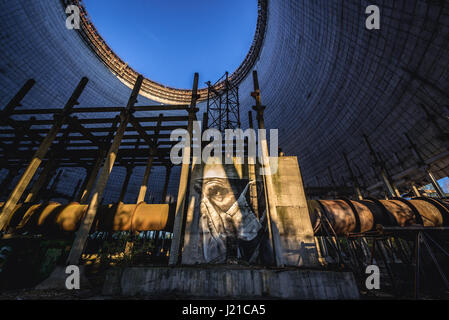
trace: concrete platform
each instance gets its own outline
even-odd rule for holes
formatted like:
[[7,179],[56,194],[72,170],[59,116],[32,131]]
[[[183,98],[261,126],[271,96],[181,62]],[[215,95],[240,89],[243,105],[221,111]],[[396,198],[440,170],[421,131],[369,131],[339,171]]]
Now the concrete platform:
[[349,272],[342,272],[294,269],[270,269],[222,266],[218,267],[205,266],[201,267],[134,267],[122,269],[118,268],[110,269],[107,273],[103,291],[103,295],[142,296],[153,296],[159,298],[183,298],[192,299],[205,298],[216,299],[220,298],[237,299],[292,299],[323,300],[359,299],[359,292],[353,274]]

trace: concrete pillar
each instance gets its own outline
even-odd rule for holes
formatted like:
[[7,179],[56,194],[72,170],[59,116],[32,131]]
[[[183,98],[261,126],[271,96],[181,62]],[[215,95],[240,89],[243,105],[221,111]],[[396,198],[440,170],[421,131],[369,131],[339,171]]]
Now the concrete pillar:
[[185,206],[187,199],[187,194],[189,183],[191,149],[192,145],[193,123],[197,113],[196,103],[199,97],[197,93],[198,87],[199,74],[195,72],[192,94],[192,99],[189,111],[188,129],[189,138],[184,149],[183,158],[177,200],[173,232],[173,237],[170,250],[169,265],[176,265],[179,261],[181,250],[181,242],[183,238],[182,229],[185,217]]
[[48,201],[50,201],[52,197],[53,197],[55,192],[61,176],[63,172],[62,168],[61,170],[59,170],[53,182],[46,193],[45,198]]
[[[273,184],[271,170],[269,163],[269,159],[268,146],[266,137],[259,138],[260,149],[262,153],[263,164],[261,164],[263,172],[263,178],[265,185],[265,191],[267,203],[267,218],[269,231],[273,247],[276,266],[280,267],[284,265],[283,252],[281,243],[279,230],[280,222],[277,214],[276,203],[276,196]],[[265,106],[262,106],[257,73],[254,69],[253,73],[254,91],[252,94],[257,104],[253,108],[257,113],[258,128],[262,130],[265,129],[264,122],[264,112]]]
[[150,155],[145,171],[144,175],[140,188],[138,196],[136,203],[139,203],[144,201],[147,192],[149,179],[152,168],[152,166],[154,159],[154,155]]
[[401,197],[401,194],[399,190],[395,184],[393,186],[394,192],[396,196],[397,197]]
[[356,196],[359,200],[363,200],[363,196],[361,191],[359,182],[356,176],[355,175],[353,170],[349,162],[349,160],[346,153],[344,152],[343,151],[343,156],[345,160],[347,167],[348,170],[350,174],[353,184],[355,190]]
[[380,172],[381,178],[384,185],[387,193],[389,193],[392,197],[396,197],[397,196],[393,187],[390,181],[385,168],[378,156],[372,147],[370,142],[367,136],[363,134],[363,137],[370,151],[371,157],[373,158],[374,162],[374,166],[378,168]]
[[415,184],[413,182],[412,185],[411,184],[413,192],[416,197],[420,197],[422,196],[419,190]]
[[100,169],[106,156],[107,148],[106,146],[110,144],[117,126],[120,121],[120,117],[118,115],[114,120],[111,130],[108,135],[105,139],[104,144],[99,150],[98,158],[92,167],[86,171],[86,182],[79,194],[78,197],[80,204],[87,204],[98,175]]
[[[250,185],[250,203],[256,214],[260,219],[258,197],[257,186],[256,165],[256,159],[250,159],[248,156],[248,174],[250,182],[255,182]],[[248,110],[249,127],[250,129],[254,129],[252,117],[252,112]]]
[[139,75],[136,82],[126,108],[120,113],[121,120],[120,124],[111,146],[110,147],[104,164],[102,168],[91,200],[88,206],[86,214],[82,221],[71,249],[67,262],[68,265],[76,265],[78,264],[85,246],[88,236],[96,215],[98,207],[101,201],[111,172],[114,165],[121,142],[126,130],[132,110],[136,102],[143,80],[143,76]]
[[72,95],[66,104],[60,116],[55,117],[55,122],[47,135],[37,150],[27,168],[9,197],[4,207],[0,216],[0,230],[5,230],[10,219],[11,215],[19,200],[29,184],[49,149],[55,139],[57,134],[64,123],[72,108],[78,103],[77,101],[88,82],[88,78],[82,78]]
[[118,203],[123,202],[123,201],[126,194],[131,176],[133,172],[134,167],[132,166],[126,166],[126,174],[122,187]]
[[55,165],[55,153],[63,153],[66,148],[66,144],[68,143],[68,139],[71,131],[71,127],[69,124],[63,135],[60,139],[58,145],[54,147],[54,150],[51,149],[49,159],[45,165],[44,168],[39,176],[38,180],[34,183],[31,190],[23,202],[26,203],[33,202],[37,200],[41,190],[51,178],[52,171]]
[[[155,247],[156,255],[159,256],[164,251],[164,247],[166,235],[166,232],[158,231],[155,236]],[[171,171],[171,167],[170,165],[166,165],[166,170],[165,181],[164,185],[161,199],[161,203],[168,203],[166,197],[167,199],[167,193],[168,187]],[[161,242],[160,235],[162,236],[162,240]]]
[[167,203],[167,194],[168,188],[171,172],[171,167],[170,165],[166,165],[166,170],[165,181],[163,189],[161,203]]
[[163,118],[163,114],[159,114],[159,117],[155,131],[155,137],[153,141],[155,147],[154,148],[150,147],[150,153],[144,175],[139,192],[138,197],[136,203],[144,202],[148,187],[149,177],[151,173],[153,163],[155,155],[157,154],[157,145],[158,137],[162,123]]
[[71,201],[73,202],[77,201],[77,197],[76,197],[81,185],[83,181],[83,179],[79,179],[77,183],[71,196]]
[[38,195],[49,179],[50,174],[54,168],[55,162],[53,158],[50,158],[45,165],[37,180],[33,185],[29,193],[25,199],[24,203],[36,202],[34,201],[38,200]]
[[[417,145],[416,145],[407,133],[403,134],[408,141],[413,154],[417,160],[420,167],[425,167],[425,170],[426,174],[430,180],[436,192],[440,198],[444,198],[446,196],[445,195],[441,187],[430,169],[430,166],[426,165],[424,160],[423,157],[418,149]],[[425,108],[424,106],[421,107]]]
[[85,173],[88,178],[85,188],[82,190],[79,203],[83,204],[87,204],[90,195],[94,186],[100,169],[105,157],[104,152],[100,151],[100,154],[92,168]]
[[386,189],[386,191],[391,197],[395,197],[397,196],[395,191],[392,185],[389,180],[385,170],[382,167],[380,171],[382,180]]

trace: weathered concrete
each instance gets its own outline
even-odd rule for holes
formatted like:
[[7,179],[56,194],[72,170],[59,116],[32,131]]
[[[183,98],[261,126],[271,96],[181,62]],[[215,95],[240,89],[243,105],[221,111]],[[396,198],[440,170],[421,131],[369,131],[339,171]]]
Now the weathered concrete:
[[160,298],[168,297],[173,298],[177,297],[186,298],[235,298],[246,299],[257,298],[280,299],[318,299],[322,300],[351,299],[359,299],[359,293],[352,273],[327,271],[291,269],[270,269],[244,268],[224,266],[208,267],[181,268],[159,267],[136,267],[123,269],[115,268],[108,271],[103,289],[103,295],[144,296],[154,296]]
[[290,266],[303,266],[310,267],[319,265],[317,252],[312,225],[311,224],[299,165],[296,157],[278,157],[278,171],[273,176],[273,181],[276,198],[277,213],[279,217],[279,228],[281,243],[283,250],[283,260],[285,265]]

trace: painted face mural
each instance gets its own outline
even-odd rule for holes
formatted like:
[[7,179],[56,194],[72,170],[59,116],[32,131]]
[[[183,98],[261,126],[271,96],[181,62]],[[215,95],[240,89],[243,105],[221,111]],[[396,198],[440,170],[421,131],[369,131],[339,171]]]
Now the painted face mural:
[[258,212],[263,212],[259,218],[251,203],[251,197],[250,186],[256,187],[261,194],[261,189],[257,187],[256,182],[237,178],[232,174],[217,171],[209,172],[204,172],[203,179],[196,180],[197,191],[201,191],[199,226],[200,236],[200,246],[204,260],[208,263],[236,263],[240,261],[255,263],[261,259],[259,254],[261,247],[266,246],[266,224],[264,203]]

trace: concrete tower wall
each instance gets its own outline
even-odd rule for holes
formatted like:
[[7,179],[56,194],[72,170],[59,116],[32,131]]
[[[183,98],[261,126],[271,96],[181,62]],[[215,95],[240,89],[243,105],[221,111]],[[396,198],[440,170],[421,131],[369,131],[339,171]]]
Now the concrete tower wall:
[[[396,151],[405,169],[416,164],[402,134],[406,131],[415,139],[425,158],[430,159],[447,150],[418,104],[424,104],[439,114],[448,114],[449,85],[449,7],[441,2],[432,2],[421,0],[375,1],[381,7],[381,30],[368,31],[365,27],[365,7],[369,4],[360,1],[314,0],[276,1],[269,1],[268,25],[261,55],[255,66],[259,73],[263,104],[267,105],[265,120],[267,127],[279,129],[280,144],[286,155],[298,155],[306,185],[331,184],[326,168],[330,167],[338,184],[344,183],[340,176],[349,177],[342,156],[342,151],[348,152],[350,161],[361,169],[368,184],[379,182],[374,176],[368,150],[361,136],[364,132],[370,137],[376,150],[384,156],[388,167],[394,174],[402,170],[393,155]],[[37,84],[25,99],[23,105],[27,107],[62,107],[81,77],[86,75],[90,81],[80,100],[82,106],[112,106],[125,104],[131,91],[103,64],[76,32],[65,29],[65,14],[60,0],[33,1],[1,1],[0,8],[0,105],[4,105],[28,78],[36,78]],[[242,125],[247,126],[247,112],[253,104],[251,96],[252,84],[249,76],[240,86]],[[105,201],[113,201],[118,195],[123,174],[120,167],[114,171]],[[439,176],[448,175],[447,162],[438,161]],[[73,182],[72,189],[80,172],[75,170],[66,177],[67,185]],[[427,84],[412,78],[407,69],[428,80]],[[153,180],[156,185],[161,185],[162,173]],[[154,104],[141,96],[140,104]],[[130,185],[137,183],[138,170]],[[171,190],[176,193],[176,183],[172,183]]]

